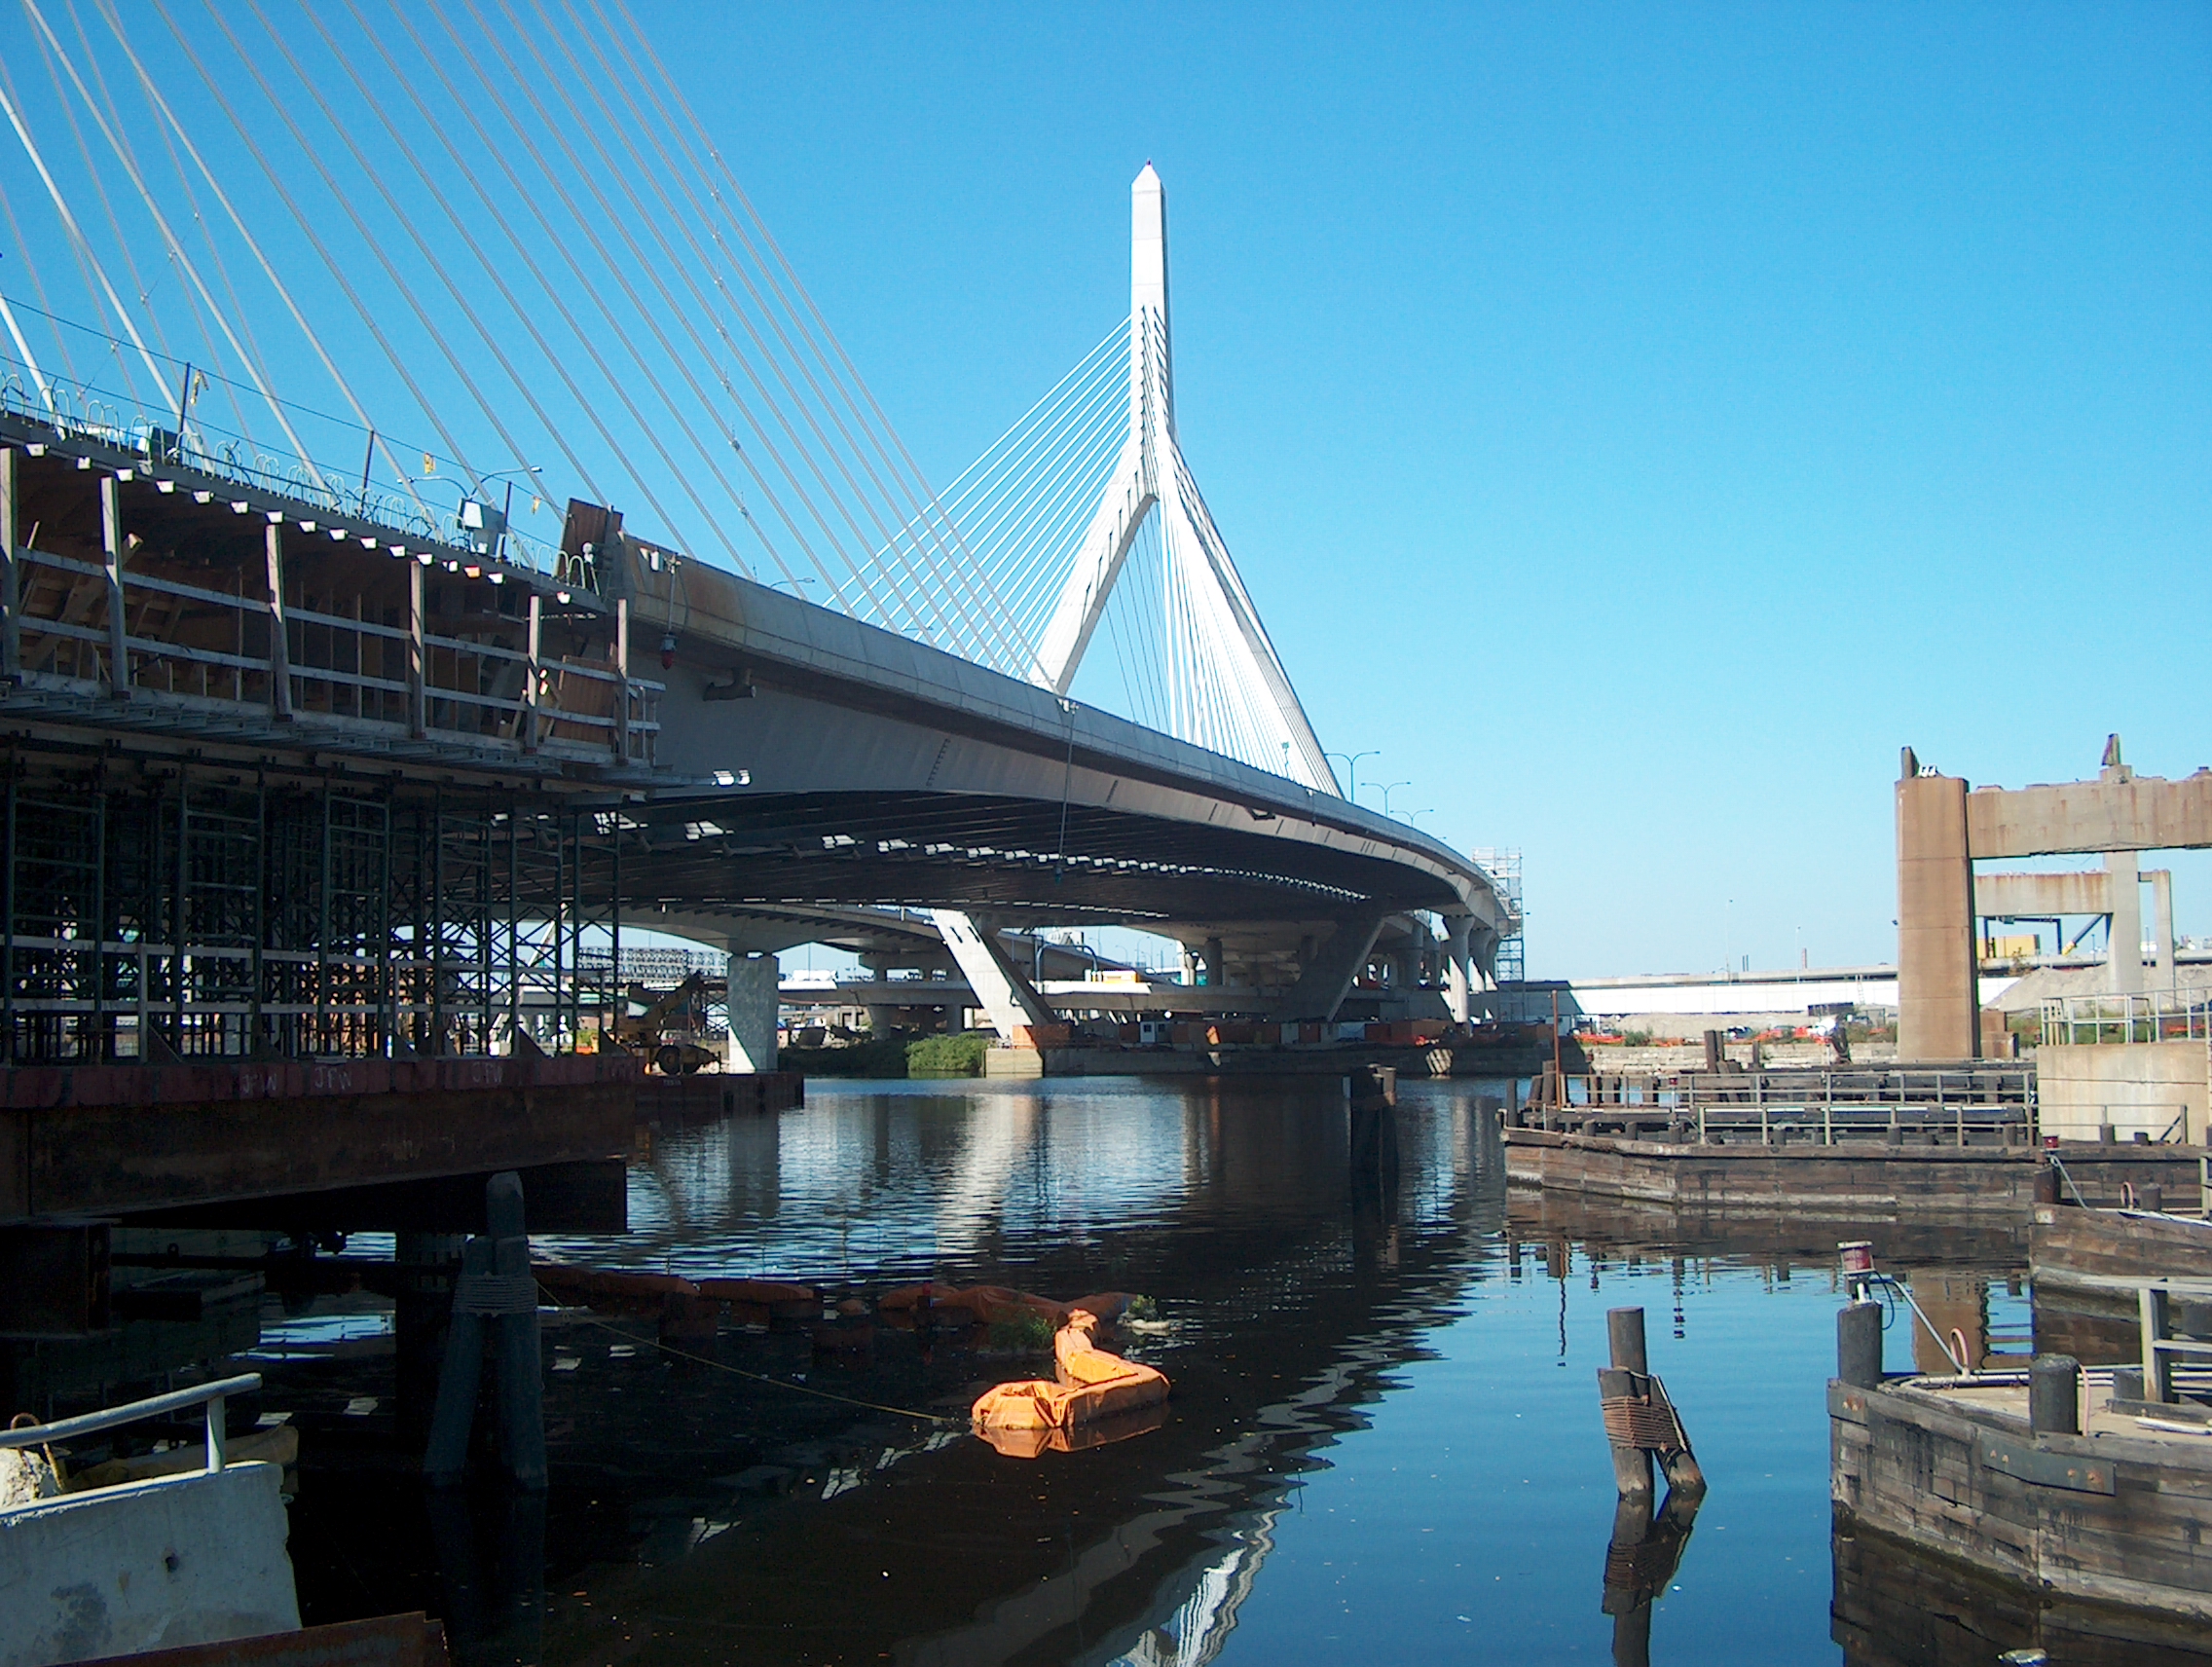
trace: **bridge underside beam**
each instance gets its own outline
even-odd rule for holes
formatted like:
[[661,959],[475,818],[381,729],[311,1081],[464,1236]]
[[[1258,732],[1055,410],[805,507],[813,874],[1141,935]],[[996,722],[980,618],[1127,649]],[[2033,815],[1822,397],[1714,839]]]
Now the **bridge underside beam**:
[[1355,852],[1278,839],[1216,824],[1189,824],[1047,800],[919,793],[755,794],[661,800],[629,812],[636,829],[624,845],[632,907],[720,911],[764,904],[900,904],[1022,913],[1071,924],[1195,920],[1289,921],[1321,917],[1372,904],[1388,912],[1444,906],[1454,900],[1412,870]]

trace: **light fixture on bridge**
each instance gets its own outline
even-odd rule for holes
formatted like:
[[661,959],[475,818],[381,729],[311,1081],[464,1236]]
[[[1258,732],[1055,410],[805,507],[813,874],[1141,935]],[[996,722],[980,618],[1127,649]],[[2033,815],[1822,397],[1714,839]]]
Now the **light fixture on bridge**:
[[556,590],[555,595],[555,600],[557,604],[565,606],[571,602],[571,593],[566,590]]
[[676,661],[677,642],[673,632],[665,633],[660,646],[660,662],[663,670],[672,669]]
[[711,778],[716,785],[725,787],[740,785],[750,785],[751,778],[749,770],[740,769],[735,771],[724,769],[716,769],[711,774]]

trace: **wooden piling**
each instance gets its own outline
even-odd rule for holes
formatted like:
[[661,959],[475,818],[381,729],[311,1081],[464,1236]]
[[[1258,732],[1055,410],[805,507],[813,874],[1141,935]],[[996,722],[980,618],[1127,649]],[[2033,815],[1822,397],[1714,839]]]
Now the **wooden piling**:
[[[1610,1370],[1599,1373],[1602,1401],[1640,1394],[1637,1377],[1648,1373],[1642,1308],[1609,1309],[1607,1318]],[[1610,1441],[1618,1494],[1625,1497],[1640,1494],[1649,1499],[1654,1487],[1650,1454],[1643,1448],[1616,1438]]]
[[1394,1112],[1396,1070],[1386,1066],[1369,1066],[1347,1074],[1346,1079],[1349,1107],[1348,1163],[1355,1173],[1394,1175],[1398,1167]]
[[531,1270],[520,1176],[507,1170],[493,1177],[486,1190],[489,1234],[469,1239],[463,1249],[424,1466],[425,1478],[434,1486],[457,1485],[465,1473],[487,1340],[493,1344],[497,1374],[499,1443],[503,1464],[519,1487],[537,1490],[546,1486],[547,1472],[542,1409],[542,1368],[535,1278]]
[[1619,1493],[1624,1497],[1652,1493],[1652,1458],[1658,1458],[1671,1491],[1691,1500],[1705,1493],[1706,1482],[1662,1382],[1648,1371],[1643,1311],[1640,1307],[1608,1310],[1607,1320],[1610,1366],[1598,1372],[1601,1397]]

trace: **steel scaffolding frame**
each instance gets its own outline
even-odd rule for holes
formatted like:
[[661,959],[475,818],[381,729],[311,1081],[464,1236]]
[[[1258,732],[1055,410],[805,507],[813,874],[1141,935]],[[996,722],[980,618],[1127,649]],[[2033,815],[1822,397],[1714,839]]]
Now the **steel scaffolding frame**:
[[575,1047],[606,1000],[604,966],[620,945],[618,817],[557,803],[347,781],[259,777],[176,766],[135,771],[65,754],[18,750],[7,759],[0,834],[0,1061],[23,1064],[219,1058],[483,1055],[502,1050],[519,1028],[545,1051]]

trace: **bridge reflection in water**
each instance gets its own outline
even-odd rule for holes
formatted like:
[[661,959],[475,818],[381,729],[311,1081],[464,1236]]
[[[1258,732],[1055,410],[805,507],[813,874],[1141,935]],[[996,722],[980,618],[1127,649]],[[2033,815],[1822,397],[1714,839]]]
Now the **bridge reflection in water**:
[[[1714,1485],[1685,1556],[1646,1619],[1658,1658],[1750,1661],[1920,1658],[1861,1591],[1831,1616],[1832,1579],[1872,1565],[1830,1548],[1824,1382],[1832,1364],[1833,1241],[1871,1233],[1893,1268],[1949,1281],[1958,1312],[1976,1305],[1989,1347],[2025,1347],[2017,1245],[2004,1233],[1676,1216],[1507,1193],[1472,1083],[1412,1085],[1400,1108],[1402,1177],[1393,1195],[1353,1194],[1334,1085],[819,1084],[805,1111],[652,1131],[633,1162],[630,1240],[540,1241],[558,1255],[699,1275],[766,1273],[873,1290],[914,1278],[986,1278],[1061,1296],[1115,1287],[1157,1296],[1167,1327],[1129,1346],[1175,1380],[1164,1426],[1120,1444],[1026,1463],[1002,1458],[953,1425],[931,1426],[652,1358],[650,1321],[623,1340],[582,1326],[556,1335],[553,1352],[582,1359],[551,1382],[556,1481],[546,1532],[553,1589],[525,1631],[461,1645],[473,1660],[1084,1662],[1599,1658],[1615,1647],[1603,1584],[1614,1504],[1595,1399],[1607,1307],[1638,1303]],[[956,1413],[977,1387],[1031,1367],[853,1320],[865,1347],[828,1355],[802,1336],[719,1337],[722,1362],[866,1402]],[[368,1543],[382,1529],[316,1510],[309,1488],[293,1537],[310,1604],[345,1605],[333,1568],[395,1603],[440,1605],[435,1570]],[[1968,1633],[2017,1646],[2031,1622],[2000,1602]],[[751,1465],[788,1472],[789,1494],[747,1492]]]

